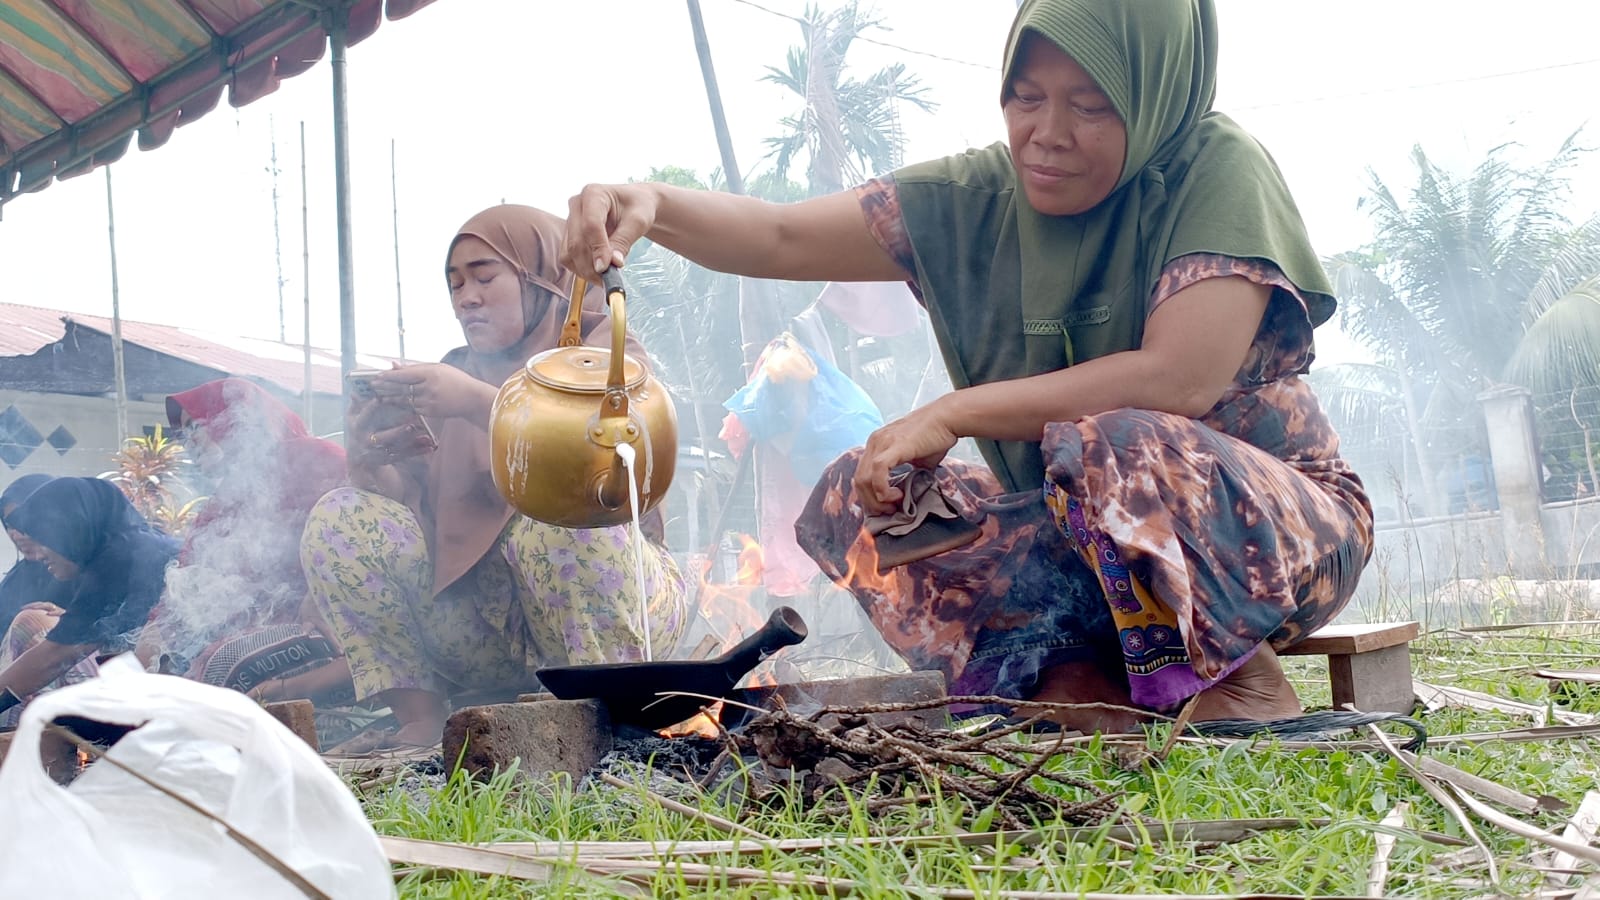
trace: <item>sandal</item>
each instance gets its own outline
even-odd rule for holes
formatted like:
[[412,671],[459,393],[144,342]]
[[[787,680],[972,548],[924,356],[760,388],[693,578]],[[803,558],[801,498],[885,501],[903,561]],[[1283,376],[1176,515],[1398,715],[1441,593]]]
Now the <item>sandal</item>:
[[373,727],[365,730],[323,752],[323,756],[348,758],[357,757],[418,755],[423,753],[436,754],[441,751],[441,742],[422,744],[398,739],[398,728],[383,728]]
[[1418,720],[1402,714],[1389,712],[1359,712],[1344,710],[1325,710],[1292,717],[1263,721],[1233,718],[1210,720],[1190,723],[1189,730],[1194,734],[1205,737],[1230,737],[1245,738],[1261,736],[1272,736],[1285,741],[1332,741],[1331,732],[1357,729],[1370,724],[1391,723],[1410,729],[1414,734],[1401,748],[1414,753],[1425,746],[1428,736],[1426,727]]

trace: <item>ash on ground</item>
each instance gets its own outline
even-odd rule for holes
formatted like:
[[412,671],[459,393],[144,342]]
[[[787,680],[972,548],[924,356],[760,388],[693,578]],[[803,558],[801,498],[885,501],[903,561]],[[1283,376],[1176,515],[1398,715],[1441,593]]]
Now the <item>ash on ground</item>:
[[707,776],[722,754],[725,746],[721,741],[695,736],[662,737],[652,732],[627,726],[618,726],[614,748],[599,760],[590,776],[608,774],[624,780],[647,768],[680,781],[699,782]]

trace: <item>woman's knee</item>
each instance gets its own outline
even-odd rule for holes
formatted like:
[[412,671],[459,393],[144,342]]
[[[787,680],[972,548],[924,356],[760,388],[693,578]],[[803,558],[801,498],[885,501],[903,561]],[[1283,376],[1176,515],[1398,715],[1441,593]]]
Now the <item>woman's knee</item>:
[[358,557],[370,563],[387,561],[406,569],[427,565],[429,560],[422,529],[410,507],[382,495],[351,487],[340,487],[326,493],[311,509],[301,536],[300,549],[302,566],[308,579],[315,581],[317,574],[333,560],[355,561]]
[[45,637],[54,627],[60,616],[40,609],[25,609],[16,614],[5,636],[6,643],[23,642],[30,645]]

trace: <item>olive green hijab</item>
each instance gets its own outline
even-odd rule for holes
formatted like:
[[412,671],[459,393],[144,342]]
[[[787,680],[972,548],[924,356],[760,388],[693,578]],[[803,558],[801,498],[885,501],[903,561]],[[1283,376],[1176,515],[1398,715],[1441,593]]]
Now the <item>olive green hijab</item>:
[[[1307,297],[1313,326],[1327,320],[1335,307],[1331,290],[1282,176],[1266,151],[1242,128],[1211,108],[1216,88],[1216,25],[1212,0],[1031,0],[1020,8],[1004,52],[1003,103],[1023,36],[1033,33],[1057,45],[1083,67],[1105,92],[1127,128],[1127,155],[1118,185],[1099,206],[1076,216],[1050,216],[1033,210],[1018,185],[1005,143],[901,169],[893,175],[917,267],[917,279],[954,384],[959,387],[1038,374],[1140,346],[1148,305],[1164,265],[1186,254],[1207,253],[1271,261]],[[1031,489],[1044,479],[1038,443],[978,441],[987,461],[1008,490]]]

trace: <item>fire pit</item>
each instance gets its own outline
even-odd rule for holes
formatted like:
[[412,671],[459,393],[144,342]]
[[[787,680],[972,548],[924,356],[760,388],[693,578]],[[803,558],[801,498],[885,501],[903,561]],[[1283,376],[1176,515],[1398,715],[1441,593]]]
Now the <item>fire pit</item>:
[[[693,745],[715,756],[723,748],[722,740],[697,733],[669,736],[615,720],[604,703],[597,700],[562,700],[546,694],[531,694],[514,703],[468,707],[453,714],[446,725],[443,743],[443,758],[479,777],[510,769],[514,761],[522,777],[539,778],[562,772],[577,780],[591,773],[602,758],[620,748],[628,752],[682,742],[686,751]],[[881,703],[914,703],[938,700],[944,696],[943,676],[935,672],[828,680],[746,688],[732,695],[733,703],[724,705],[719,723],[721,730],[737,732],[755,715],[748,709],[802,711],[831,706],[857,706]],[[884,724],[919,723],[929,726],[943,723],[944,709],[936,707],[914,711],[886,713],[873,717]]]

